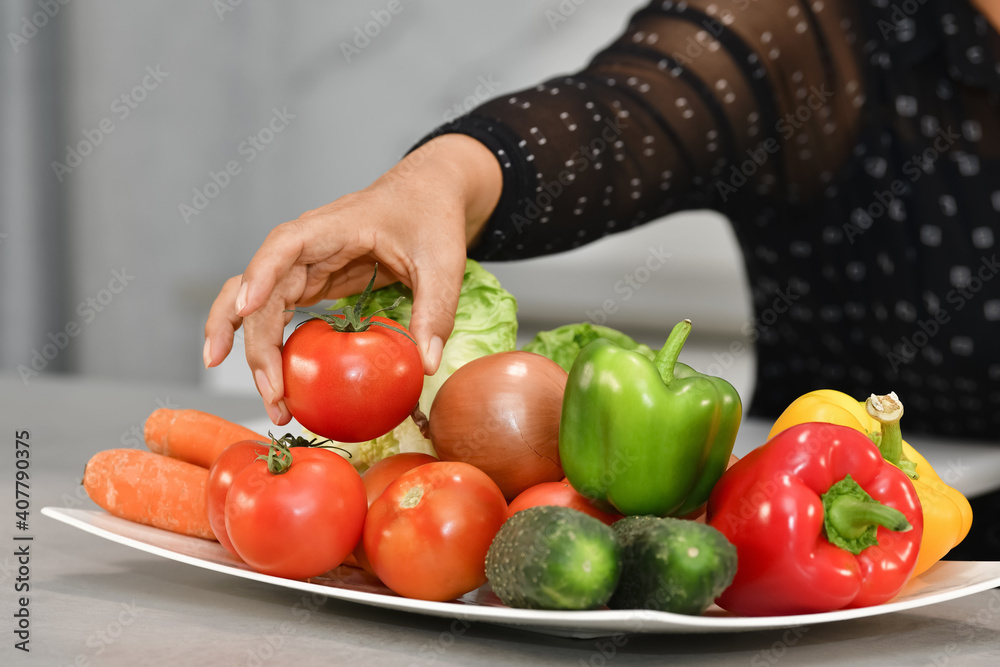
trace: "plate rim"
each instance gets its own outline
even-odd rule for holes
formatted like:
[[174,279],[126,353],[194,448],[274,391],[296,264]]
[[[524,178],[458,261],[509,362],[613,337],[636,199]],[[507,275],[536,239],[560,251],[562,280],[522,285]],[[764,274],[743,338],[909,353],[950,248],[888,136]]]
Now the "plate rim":
[[777,629],[842,621],[892,613],[931,605],[970,595],[1000,586],[1000,561],[963,561],[970,565],[992,565],[995,571],[985,579],[970,585],[914,598],[868,607],[807,614],[757,617],[687,615],[655,610],[593,610],[571,611],[519,609],[503,606],[427,601],[273,576],[200,558],[112,531],[88,521],[85,517],[100,516],[169,535],[174,538],[199,539],[128,521],[100,510],[46,506],[40,512],[47,517],[109,541],[167,559],[220,573],[300,591],[320,594],[334,599],[401,611],[544,631],[550,629],[570,630],[572,636],[601,636],[590,634],[596,628],[606,635],[624,632],[636,634],[649,633],[681,633],[738,632]]

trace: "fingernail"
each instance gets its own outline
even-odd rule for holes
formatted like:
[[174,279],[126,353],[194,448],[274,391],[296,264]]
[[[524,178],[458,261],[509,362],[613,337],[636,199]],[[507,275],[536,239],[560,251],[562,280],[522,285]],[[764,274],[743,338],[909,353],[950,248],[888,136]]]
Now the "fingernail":
[[280,423],[286,423],[291,419],[291,415],[286,406],[283,400],[280,400],[277,405],[279,411],[280,419]]
[[237,314],[239,314],[246,308],[248,297],[248,283],[242,284],[237,296],[235,305]]
[[203,350],[203,359],[205,368],[209,368],[211,364],[211,340],[208,338],[206,338]]
[[262,397],[269,408],[279,409],[274,405],[273,388],[265,372],[258,368],[254,373],[254,377],[258,388]]
[[443,348],[443,342],[441,338],[435,335],[430,340],[425,351],[425,359],[430,368],[433,368],[435,373],[439,365]]
[[277,425],[280,423],[281,415],[281,409],[277,405],[269,403],[265,403],[265,409],[267,413],[269,418],[272,422]]

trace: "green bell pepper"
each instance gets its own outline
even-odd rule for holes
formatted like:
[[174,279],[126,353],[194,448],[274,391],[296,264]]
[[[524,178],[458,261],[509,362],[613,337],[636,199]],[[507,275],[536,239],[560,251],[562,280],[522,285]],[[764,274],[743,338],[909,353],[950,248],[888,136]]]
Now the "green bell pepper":
[[706,503],[711,490],[726,469],[741,420],[742,406],[737,390],[724,379],[701,374],[676,360],[691,330],[690,319],[676,325],[653,361],[634,351],[625,350],[607,339],[597,339],[583,347],[571,368],[564,395],[559,434],[559,451],[563,469],[571,485],[580,493],[596,501],[607,503],[625,515],[685,516]]

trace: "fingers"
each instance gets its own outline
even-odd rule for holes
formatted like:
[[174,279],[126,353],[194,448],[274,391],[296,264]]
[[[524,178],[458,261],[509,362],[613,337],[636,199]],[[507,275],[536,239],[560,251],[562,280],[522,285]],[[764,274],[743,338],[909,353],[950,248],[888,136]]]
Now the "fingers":
[[236,295],[233,307],[237,315],[245,317],[253,313],[267,302],[279,280],[294,266],[301,256],[308,232],[306,227],[292,223],[285,223],[274,228],[257,251],[243,274],[241,284]]
[[464,248],[459,247],[456,252],[447,252],[435,258],[434,264],[427,267],[418,266],[413,288],[414,294],[413,313],[410,324],[410,330],[420,349],[426,375],[434,375],[440,364],[444,343],[450,335],[454,325],[454,320],[465,269],[465,257]]
[[236,295],[233,306],[236,313],[243,317],[247,317],[265,304],[273,292],[294,267],[306,266],[319,262],[323,264],[325,272],[333,273],[349,259],[363,254],[370,249],[363,241],[356,224],[337,224],[350,220],[337,216],[335,209],[311,218],[302,218],[279,225],[271,231],[243,273],[242,282]]
[[211,308],[205,326],[205,342],[203,350],[203,359],[206,369],[215,366],[222,362],[231,351],[235,332],[239,329],[242,323],[242,318],[237,315],[233,307],[234,300],[241,284],[241,276],[235,276],[226,281]]
[[292,418],[283,400],[284,393],[281,352],[285,325],[291,313],[286,312],[286,297],[282,291],[277,291],[261,306],[253,313],[244,319],[244,334],[246,358],[269,418],[277,425],[284,425]]

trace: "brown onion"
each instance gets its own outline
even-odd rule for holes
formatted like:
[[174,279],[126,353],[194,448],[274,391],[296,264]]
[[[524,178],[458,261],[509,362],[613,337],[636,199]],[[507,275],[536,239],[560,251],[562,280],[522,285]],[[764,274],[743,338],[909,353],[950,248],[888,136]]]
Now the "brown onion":
[[539,354],[521,351],[513,351],[491,354],[474,360],[457,369],[443,384],[434,399],[429,417],[429,436],[440,459],[465,462],[480,468],[497,483],[509,502],[527,488],[539,483],[560,480],[563,476],[558,453],[558,437],[563,395],[568,375],[558,364]]

